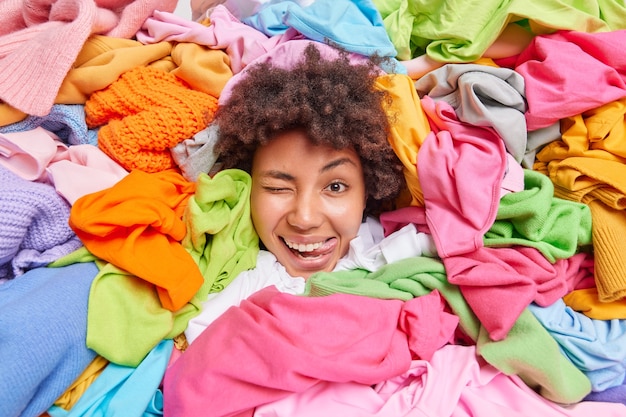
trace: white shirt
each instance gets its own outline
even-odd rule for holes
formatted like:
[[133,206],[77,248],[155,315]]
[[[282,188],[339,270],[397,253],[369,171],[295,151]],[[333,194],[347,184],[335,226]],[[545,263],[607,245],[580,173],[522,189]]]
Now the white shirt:
[[[305,287],[305,279],[301,277],[292,277],[271,252],[262,249],[258,254],[256,267],[241,273],[219,293],[212,293],[202,304],[202,309],[200,314],[189,321],[185,334],[187,341],[191,344],[205,328],[232,306],[239,306],[242,301],[261,289],[274,285],[281,292],[297,295],[303,294]],[[334,270],[363,269],[373,272],[386,264],[397,260],[415,256],[436,256],[436,249],[432,236],[417,231],[414,225],[410,224],[384,238],[383,227],[378,220],[373,218],[368,218],[361,224],[357,237],[350,242],[350,248],[348,254],[340,260]]]

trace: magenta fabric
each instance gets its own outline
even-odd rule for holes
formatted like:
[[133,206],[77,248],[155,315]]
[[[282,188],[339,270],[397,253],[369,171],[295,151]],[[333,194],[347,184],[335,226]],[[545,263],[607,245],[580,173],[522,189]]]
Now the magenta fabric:
[[446,312],[447,304],[440,292],[436,289],[420,297],[401,310],[398,322],[399,329],[407,334],[409,346],[414,358],[430,360],[440,348],[455,341],[454,336],[459,323],[459,317],[451,313]]
[[381,213],[380,218],[381,225],[383,226],[385,237],[399,230],[408,224],[412,224],[416,225],[418,231],[426,233],[430,233],[426,224],[425,211],[423,207],[413,206],[409,206]]
[[460,287],[461,292],[492,340],[497,341],[505,338],[522,312],[533,301],[542,306],[548,306],[571,291],[574,287],[593,271],[585,267],[589,265],[588,259],[591,255],[580,253],[566,259],[561,259],[552,264],[537,249],[528,247],[508,247],[506,248],[482,248],[471,253],[443,259],[449,282]]
[[626,54],[620,52],[626,43],[626,29],[617,31],[590,33],[567,31],[559,31],[552,34],[536,36],[528,47],[519,55],[514,69],[524,77],[526,86],[525,91],[528,106],[526,117],[528,130],[533,131],[553,124],[563,118],[574,116],[626,96]]
[[417,157],[417,170],[424,197],[426,220],[439,254],[443,258],[471,252],[483,246],[483,236],[494,223],[499,205],[501,186],[506,167],[506,153],[503,141],[493,128],[473,125],[459,121],[454,110],[450,104],[444,101],[436,101],[425,95],[420,102],[431,125],[431,131],[420,148]]
[[[406,372],[413,357],[405,331],[413,332],[429,321],[428,332],[440,323],[438,316],[423,313],[422,296],[404,302],[397,300],[387,300],[347,294],[336,294],[323,297],[306,297],[279,293],[275,287],[268,287],[256,293],[237,307],[231,308],[207,328],[167,370],[164,379],[164,416],[192,416],[204,409],[213,416],[250,416],[254,407],[284,398],[292,393],[305,391],[322,381],[335,382],[352,382],[371,385]],[[448,334],[437,340],[440,346],[452,337]],[[420,317],[438,317],[433,320],[414,320]],[[437,350],[432,346],[431,353]]]

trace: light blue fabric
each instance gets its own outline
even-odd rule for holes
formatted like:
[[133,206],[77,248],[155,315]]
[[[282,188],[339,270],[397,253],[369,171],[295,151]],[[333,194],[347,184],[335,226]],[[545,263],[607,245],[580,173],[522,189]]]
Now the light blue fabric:
[[270,36],[281,34],[289,28],[293,28],[310,40],[333,44],[348,51],[368,56],[376,54],[387,57],[396,57],[396,51],[385,29],[381,15],[370,0],[316,0],[311,5],[303,7],[292,1],[269,3],[261,8],[258,13],[246,18],[242,22]]
[[150,417],[163,415],[163,398],[159,387],[172,352],[173,346],[173,341],[169,339],[160,342],[136,368],[110,363],[81,396],[75,405],[69,411],[55,406],[51,407],[48,411],[51,417],[86,417],[90,416],[123,417]]
[[93,129],[88,129],[85,118],[84,105],[80,104],[54,104],[48,115],[42,117],[30,115],[21,121],[4,126],[0,126],[0,133],[11,133],[31,130],[40,127],[56,134],[62,142],[68,145],[88,144],[97,145],[97,130]]
[[241,19],[242,23],[252,27],[270,37],[282,34],[290,27],[284,22],[284,18],[290,7],[298,7],[300,6],[289,0],[285,0],[283,1],[274,1],[262,4],[257,12],[245,18]]
[[54,268],[43,267],[29,270],[24,274],[0,285],[0,417],[33,417],[41,415],[59,397],[96,357],[96,353],[86,347],[87,303],[91,284],[98,271],[95,263],[89,262]]
[[589,379],[592,385],[592,391],[599,392],[622,384],[626,375],[626,320],[602,320],[592,319],[574,310],[568,306],[561,299],[547,307],[541,307],[533,303],[528,307],[532,312],[558,343],[562,351]]

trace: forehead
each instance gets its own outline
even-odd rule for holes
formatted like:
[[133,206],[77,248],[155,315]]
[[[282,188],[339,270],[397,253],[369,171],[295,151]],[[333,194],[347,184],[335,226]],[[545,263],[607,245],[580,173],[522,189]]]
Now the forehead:
[[337,149],[328,145],[316,145],[300,129],[281,133],[267,143],[257,148],[253,160],[252,173],[270,169],[280,169],[301,171],[306,168],[310,174],[312,169],[319,171],[333,167],[334,161],[342,161],[341,165],[349,165],[361,171],[362,170],[360,159],[353,148]]

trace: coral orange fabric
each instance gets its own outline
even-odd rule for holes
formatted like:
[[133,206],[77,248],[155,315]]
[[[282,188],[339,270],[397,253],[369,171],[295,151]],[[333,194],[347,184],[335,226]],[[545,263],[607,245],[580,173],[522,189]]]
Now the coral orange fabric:
[[183,247],[181,242],[186,233],[186,227],[182,219],[186,204],[195,191],[196,184],[185,180],[179,172],[170,170],[150,174],[135,169],[111,188],[82,197],[75,202],[70,213],[69,224],[91,253],[155,285],[160,300],[164,308],[175,311],[185,305],[199,289],[204,280],[200,270],[189,253]]

